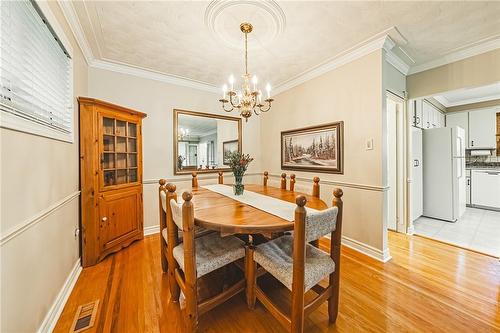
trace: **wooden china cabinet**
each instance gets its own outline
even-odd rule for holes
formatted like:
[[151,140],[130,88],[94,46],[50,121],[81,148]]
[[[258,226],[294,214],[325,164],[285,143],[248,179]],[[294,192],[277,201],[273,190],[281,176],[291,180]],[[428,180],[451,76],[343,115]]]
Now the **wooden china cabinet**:
[[117,251],[137,240],[143,238],[142,162],[142,120],[147,114],[95,99],[79,97],[80,121],[80,179],[81,195],[82,263],[84,267],[96,264],[109,254]]

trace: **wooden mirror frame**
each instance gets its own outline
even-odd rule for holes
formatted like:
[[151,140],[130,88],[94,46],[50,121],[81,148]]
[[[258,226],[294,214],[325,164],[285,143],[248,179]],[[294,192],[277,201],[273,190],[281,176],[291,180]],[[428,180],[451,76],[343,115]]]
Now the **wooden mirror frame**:
[[210,118],[220,119],[232,121],[236,121],[238,128],[238,150],[242,152],[242,119],[238,117],[227,116],[215,114],[192,111],[185,110],[179,109],[174,109],[173,116],[173,141],[174,145],[173,154],[173,160],[174,174],[176,175],[191,174],[192,172],[203,173],[216,173],[220,171],[228,171],[232,170],[228,167],[220,167],[212,169],[179,170],[178,170],[177,166],[178,148],[178,119],[179,115],[186,115],[203,117]]

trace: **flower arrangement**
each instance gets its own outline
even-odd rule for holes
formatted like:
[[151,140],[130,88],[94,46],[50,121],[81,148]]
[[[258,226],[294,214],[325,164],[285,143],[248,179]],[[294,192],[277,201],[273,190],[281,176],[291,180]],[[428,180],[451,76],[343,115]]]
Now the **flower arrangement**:
[[248,154],[244,154],[239,151],[234,151],[227,155],[228,164],[232,171],[235,178],[235,183],[233,186],[235,195],[239,195],[243,194],[244,189],[244,185],[242,183],[243,176],[246,171],[248,167],[249,163],[253,161],[253,158]]

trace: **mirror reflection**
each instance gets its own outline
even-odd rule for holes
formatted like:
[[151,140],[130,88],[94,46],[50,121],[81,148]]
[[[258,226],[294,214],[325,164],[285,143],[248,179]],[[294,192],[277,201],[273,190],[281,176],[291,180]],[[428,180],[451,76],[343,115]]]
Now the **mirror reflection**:
[[236,118],[205,114],[196,114],[192,112],[176,110],[176,118],[177,134],[176,138],[177,152],[177,157],[175,168],[176,173],[188,173],[194,171],[210,172],[228,168],[227,161],[224,157],[230,152],[238,150],[240,146],[240,119]]

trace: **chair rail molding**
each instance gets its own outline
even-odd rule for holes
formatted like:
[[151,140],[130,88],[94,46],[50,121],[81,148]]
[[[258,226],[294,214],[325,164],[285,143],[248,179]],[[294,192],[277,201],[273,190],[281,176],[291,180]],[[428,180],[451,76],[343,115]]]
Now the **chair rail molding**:
[[72,193],[60,200],[51,205],[34,216],[15,226],[9,229],[0,236],[0,246],[2,246],[9,241],[13,239],[32,227],[46,218],[57,210],[61,208],[81,195],[79,190]]
[[[385,192],[391,188],[388,186],[382,186],[366,184],[362,184],[346,182],[329,180],[323,180],[322,178],[321,183],[322,184],[334,186],[340,186],[370,191]],[[309,183],[313,183],[312,179],[300,177],[296,177],[296,181],[304,182]],[[269,176],[275,178],[280,179],[282,174],[269,174]]]

